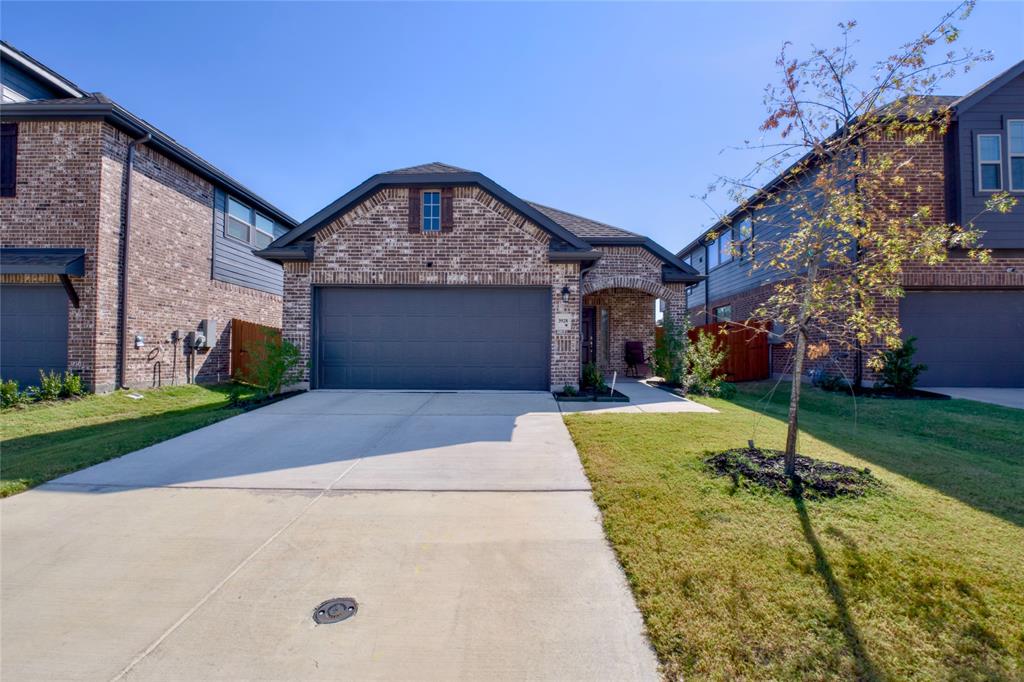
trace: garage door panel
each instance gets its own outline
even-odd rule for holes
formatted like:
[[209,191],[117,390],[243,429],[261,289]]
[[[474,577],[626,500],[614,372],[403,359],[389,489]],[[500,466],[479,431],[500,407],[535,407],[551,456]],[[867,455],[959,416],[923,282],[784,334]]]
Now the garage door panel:
[[317,386],[321,388],[446,389],[547,389],[550,334],[550,290],[545,288],[323,288],[317,293]]
[[929,365],[918,382],[922,387],[933,386],[1024,387],[1024,291],[915,291],[907,294],[900,304],[901,323],[905,337],[917,336],[915,361]]
[[15,379],[23,386],[39,384],[39,370],[62,372],[67,368],[67,310],[68,306],[67,295],[60,285],[7,285],[0,288],[0,371],[2,379]]

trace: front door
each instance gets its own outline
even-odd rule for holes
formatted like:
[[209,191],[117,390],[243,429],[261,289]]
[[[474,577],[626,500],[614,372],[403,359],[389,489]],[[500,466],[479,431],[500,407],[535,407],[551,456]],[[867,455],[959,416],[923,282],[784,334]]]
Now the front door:
[[589,363],[596,362],[596,307],[584,307],[583,310],[581,330],[582,337],[581,342],[581,358],[584,365]]

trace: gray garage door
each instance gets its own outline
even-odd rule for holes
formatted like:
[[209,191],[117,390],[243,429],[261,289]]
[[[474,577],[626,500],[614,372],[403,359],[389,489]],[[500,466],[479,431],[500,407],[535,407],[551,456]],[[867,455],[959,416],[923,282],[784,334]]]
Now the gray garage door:
[[915,359],[930,366],[920,379],[920,386],[1024,387],[1024,291],[935,292],[909,292],[900,305],[901,320],[905,337],[916,336],[918,351]]
[[0,376],[4,379],[17,379],[22,386],[39,384],[39,370],[64,372],[67,365],[67,295],[60,285],[7,285],[0,288]]
[[324,288],[317,289],[317,358],[314,370],[316,388],[433,389],[437,390],[494,389],[547,390],[549,386],[550,288]]

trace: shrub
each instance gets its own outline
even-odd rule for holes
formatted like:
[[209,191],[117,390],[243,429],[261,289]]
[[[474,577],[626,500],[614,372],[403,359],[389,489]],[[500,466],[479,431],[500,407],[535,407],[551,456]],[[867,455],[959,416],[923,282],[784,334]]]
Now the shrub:
[[599,390],[605,388],[605,382],[603,374],[594,361],[584,365],[583,369],[581,382],[584,387]]
[[19,385],[16,380],[10,379],[0,383],[0,407],[5,408],[9,408],[25,402],[26,397],[19,389]]
[[68,398],[82,395],[84,392],[83,382],[81,376],[69,372],[65,372],[62,384],[61,393],[61,397]]
[[271,337],[260,343],[251,344],[249,349],[250,361],[244,379],[260,389],[261,397],[276,395],[284,385],[300,381],[305,367],[299,349],[291,342]]
[[563,395],[571,397],[575,396],[579,393],[576,388],[570,384],[565,384],[562,391]]
[[63,390],[63,383],[61,375],[53,370],[45,374],[43,370],[39,370],[40,378],[40,384],[37,394],[39,399],[45,401],[56,400],[60,398]]
[[681,386],[684,382],[686,370],[686,357],[689,345],[688,331],[690,326],[688,317],[680,324],[675,323],[672,318],[666,315],[662,328],[663,332],[657,342],[653,355],[656,373],[663,378],[670,386]]
[[688,370],[686,381],[688,391],[702,395],[711,396],[721,396],[723,379],[717,372],[726,355],[727,351],[723,348],[718,348],[715,336],[705,331],[700,331],[696,342],[691,345],[686,355]]
[[836,392],[849,391],[851,386],[850,382],[841,375],[831,374],[822,374],[812,377],[812,383],[825,391]]
[[882,366],[880,372],[882,385],[892,387],[896,393],[908,393],[913,390],[920,374],[927,369],[927,365],[913,362],[913,356],[916,351],[915,345],[916,337],[909,337],[900,347],[887,350],[881,354],[881,360]]

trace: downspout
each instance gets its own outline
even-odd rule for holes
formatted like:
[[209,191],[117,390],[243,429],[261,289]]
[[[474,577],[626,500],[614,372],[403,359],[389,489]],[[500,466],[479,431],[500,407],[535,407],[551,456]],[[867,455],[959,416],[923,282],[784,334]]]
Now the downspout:
[[143,137],[130,141],[127,148],[123,230],[122,239],[122,259],[120,283],[121,303],[119,314],[120,335],[118,377],[117,388],[126,388],[126,371],[128,340],[129,278],[129,242],[131,222],[132,178],[136,147],[150,141],[151,135],[147,132]]

